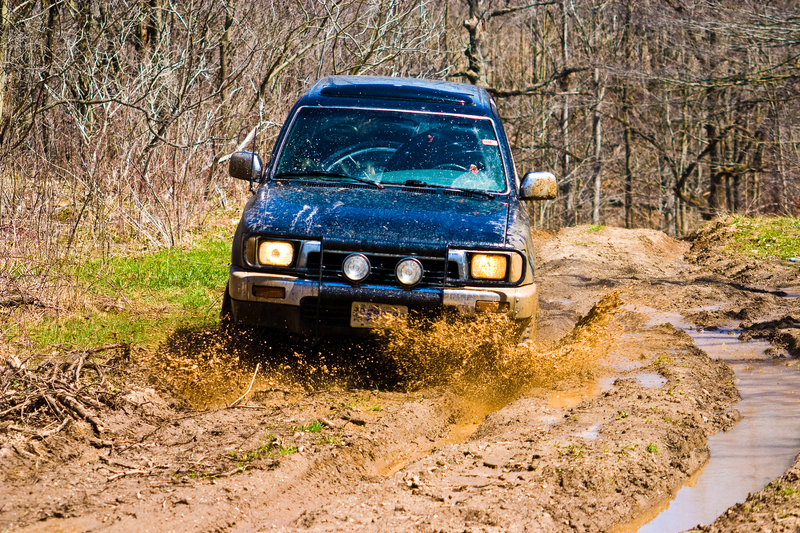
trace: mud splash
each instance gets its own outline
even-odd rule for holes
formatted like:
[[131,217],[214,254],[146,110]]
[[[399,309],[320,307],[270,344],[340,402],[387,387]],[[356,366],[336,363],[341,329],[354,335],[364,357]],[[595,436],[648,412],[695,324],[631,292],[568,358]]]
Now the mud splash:
[[153,352],[148,352],[141,355],[138,363],[150,373],[150,381],[163,390],[167,390],[194,409],[209,409],[229,404],[238,398],[247,388],[254,371],[241,362],[238,357],[231,356],[230,337],[216,330],[209,328],[198,330],[183,330],[175,332],[166,343]]
[[459,398],[459,411],[448,434],[430,445],[407,453],[381,469],[382,475],[391,475],[410,463],[442,447],[467,441],[490,414],[500,409],[527,391],[558,388],[566,392],[554,394],[573,397],[571,393],[576,386],[582,397],[589,391],[593,394],[610,386],[609,378],[594,379],[597,373],[604,370],[604,361],[612,344],[610,340],[619,333],[615,316],[622,303],[617,292],[604,296],[576,325],[570,333],[553,345],[529,341],[520,345],[514,340],[512,324],[504,317],[487,315],[468,321],[439,321],[424,326],[407,324],[379,333],[385,355],[396,363],[406,388],[417,389],[433,386],[445,386]]
[[[489,413],[500,408],[526,390],[578,387],[594,380],[601,368],[611,340],[619,330],[613,317],[622,303],[617,293],[610,293],[598,301],[567,335],[555,343],[516,342],[512,322],[502,315],[482,315],[473,320],[458,320],[448,317],[427,324],[403,323],[392,329],[376,331],[376,339],[356,342],[332,341],[317,342],[291,339],[266,330],[258,329],[226,331],[214,328],[176,331],[158,350],[140,356],[139,363],[150,372],[152,382],[195,409],[207,409],[228,405],[242,395],[253,381],[250,397],[264,397],[275,391],[301,394],[319,390],[340,389],[370,389],[412,391],[443,385],[460,397],[469,398],[475,404],[464,411],[483,414],[469,417],[468,425],[476,425]],[[466,438],[468,430],[455,430]],[[261,369],[253,380],[257,363]]]
[[325,341],[319,342],[303,339],[293,339],[270,330],[255,328],[224,329],[212,328],[178,330],[156,351],[141,356],[139,363],[150,372],[151,382],[174,395],[193,409],[210,409],[228,405],[249,389],[249,398],[264,398],[272,395],[303,394],[315,391],[335,389],[393,389],[397,381],[394,371],[386,365],[374,347],[374,341],[358,342]]
[[500,407],[525,390],[582,384],[594,377],[608,352],[609,342],[618,331],[613,317],[623,302],[615,291],[605,296],[593,306],[587,315],[581,318],[571,332],[554,344],[547,344],[530,341],[520,344],[514,338],[512,324],[505,316],[485,315],[469,321],[440,320],[424,327],[411,323],[380,332],[384,352],[396,365],[406,387],[414,389],[435,385],[452,385],[457,393],[469,397],[480,397]]

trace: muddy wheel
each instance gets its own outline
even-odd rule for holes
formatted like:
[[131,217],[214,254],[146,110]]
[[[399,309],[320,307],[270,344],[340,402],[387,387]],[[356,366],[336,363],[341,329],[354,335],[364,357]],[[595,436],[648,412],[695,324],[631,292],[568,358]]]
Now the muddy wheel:
[[518,343],[521,343],[530,340],[535,339],[537,321],[535,316],[530,318],[517,321],[515,336]]

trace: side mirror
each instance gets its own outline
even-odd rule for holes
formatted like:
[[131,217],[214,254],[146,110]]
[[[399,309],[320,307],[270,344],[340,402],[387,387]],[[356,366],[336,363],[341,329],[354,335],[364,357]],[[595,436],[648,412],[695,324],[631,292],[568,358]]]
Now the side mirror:
[[253,152],[239,151],[232,154],[229,161],[229,175],[234,178],[249,181],[259,181],[262,174],[262,163],[260,157]]
[[551,172],[527,172],[524,177],[520,189],[520,200],[537,200],[556,199],[558,190],[556,178]]

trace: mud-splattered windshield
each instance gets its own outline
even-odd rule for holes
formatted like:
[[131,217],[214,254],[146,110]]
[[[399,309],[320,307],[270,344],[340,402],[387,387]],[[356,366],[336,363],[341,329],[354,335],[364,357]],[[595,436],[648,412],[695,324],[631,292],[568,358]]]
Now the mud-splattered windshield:
[[488,192],[505,192],[507,187],[497,138],[490,119],[436,114],[344,108],[302,108],[297,115],[280,157],[275,177],[279,179],[303,178],[368,180],[381,185],[394,185],[448,187]]

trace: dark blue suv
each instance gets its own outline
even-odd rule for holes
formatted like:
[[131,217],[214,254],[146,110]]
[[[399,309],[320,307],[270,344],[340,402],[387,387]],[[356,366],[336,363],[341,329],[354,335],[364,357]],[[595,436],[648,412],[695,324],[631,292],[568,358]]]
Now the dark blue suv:
[[466,84],[387,77],[337,76],[320,79],[293,107],[276,141],[270,161],[265,169],[256,153],[236,152],[230,160],[230,175],[258,185],[245,207],[233,241],[230,275],[222,310],[223,321],[276,328],[307,336],[363,332],[414,315],[436,315],[449,308],[462,314],[503,313],[516,321],[519,332],[534,329],[538,303],[529,215],[525,201],[556,197],[556,181],[551,173],[528,173],[520,183],[497,109],[490,95],[481,88]]

